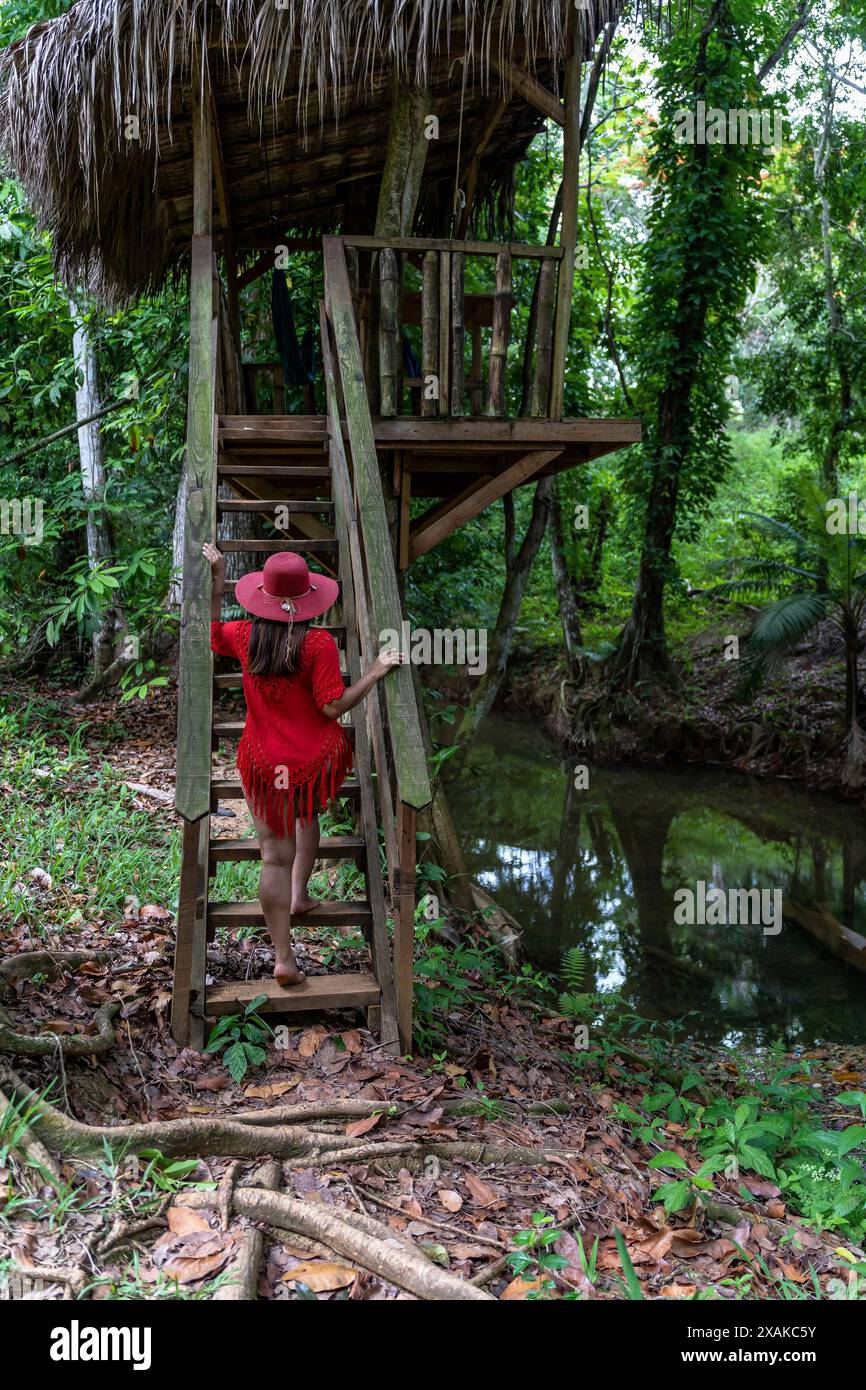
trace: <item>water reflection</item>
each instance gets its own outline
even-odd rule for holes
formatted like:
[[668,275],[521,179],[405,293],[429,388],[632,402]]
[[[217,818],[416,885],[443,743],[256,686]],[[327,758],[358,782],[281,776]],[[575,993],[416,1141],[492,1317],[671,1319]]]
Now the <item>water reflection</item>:
[[[565,948],[581,943],[591,957],[586,989],[621,990],[636,1008],[650,1018],[670,1018],[697,1011],[689,1031],[708,1040],[812,1046],[821,1041],[866,1042],[866,977],[838,959],[815,936],[847,934],[852,955],[866,948],[866,855],[860,810],[782,782],[764,782],[706,769],[590,769],[588,789],[575,790],[573,768],[539,730],[493,718],[462,775],[452,804],[471,872],[524,926],[523,950],[534,963],[555,971]],[[786,918],[779,936],[764,936],[760,926],[689,926],[674,923],[674,890],[702,880],[721,888],[783,888]]]

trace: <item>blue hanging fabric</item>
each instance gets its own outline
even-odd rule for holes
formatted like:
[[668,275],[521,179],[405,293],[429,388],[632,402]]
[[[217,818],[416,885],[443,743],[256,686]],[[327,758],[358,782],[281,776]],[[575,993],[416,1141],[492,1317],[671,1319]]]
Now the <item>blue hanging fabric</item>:
[[405,376],[410,379],[419,379],[421,376],[421,365],[413,349],[409,338],[404,334],[402,340],[404,372]]
[[308,330],[304,337],[303,343],[299,344],[295,327],[293,311],[286,278],[285,271],[274,269],[272,276],[272,318],[274,334],[283,367],[284,381],[287,386],[306,386],[315,379],[315,346],[312,332]]

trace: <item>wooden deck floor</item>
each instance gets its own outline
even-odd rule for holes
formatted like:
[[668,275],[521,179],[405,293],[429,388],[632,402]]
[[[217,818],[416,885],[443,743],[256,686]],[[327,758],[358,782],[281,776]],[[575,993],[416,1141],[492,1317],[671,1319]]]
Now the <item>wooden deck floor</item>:
[[[607,419],[581,418],[552,422],[544,419],[471,417],[459,419],[423,419],[415,416],[373,420],[375,443],[380,454],[393,454],[412,475],[412,494],[417,497],[439,498],[460,491],[473,477],[496,476],[530,451],[561,450],[534,478],[559,472],[640,441],[641,425],[637,418]],[[327,419],[317,416],[259,416],[223,416],[220,421],[220,445],[246,470],[258,464],[274,466],[288,453],[295,458],[325,452],[327,437]]]

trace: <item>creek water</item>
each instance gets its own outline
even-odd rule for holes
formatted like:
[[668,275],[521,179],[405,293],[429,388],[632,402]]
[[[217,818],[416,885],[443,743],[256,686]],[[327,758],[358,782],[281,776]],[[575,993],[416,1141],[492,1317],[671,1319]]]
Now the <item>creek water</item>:
[[[764,781],[710,768],[588,767],[588,787],[576,790],[575,767],[585,759],[568,757],[537,727],[495,717],[488,720],[466,766],[450,785],[452,813],[465,848],[470,874],[521,924],[523,957],[556,974],[565,949],[580,944],[588,955],[586,990],[619,991],[638,1012],[651,1019],[685,1018],[686,1033],[709,1042],[762,1048],[779,1039],[788,1048],[866,1041],[866,976],[843,962],[801,924],[818,916],[866,937],[866,838],[861,810],[785,781]],[[765,934],[761,925],[688,925],[675,921],[675,892],[701,882],[726,889],[782,889],[786,911],[778,935]]]

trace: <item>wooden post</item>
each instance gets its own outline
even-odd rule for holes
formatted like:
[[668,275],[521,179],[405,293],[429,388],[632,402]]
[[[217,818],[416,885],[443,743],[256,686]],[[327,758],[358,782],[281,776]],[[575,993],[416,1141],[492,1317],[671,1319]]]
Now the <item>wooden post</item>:
[[445,416],[449,413],[450,392],[449,388],[450,370],[450,271],[451,253],[447,251],[440,252],[439,283],[439,414]]
[[422,379],[421,414],[425,417],[437,416],[439,412],[438,400],[434,398],[428,399],[427,379],[439,376],[439,262],[437,253],[431,250],[425,253],[423,260],[422,279]]
[[402,1051],[409,1052],[412,1045],[414,926],[416,865],[416,813],[414,808],[401,801],[398,807],[399,876],[394,922],[394,977],[398,1031]]
[[553,332],[550,391],[548,413],[552,421],[562,420],[564,405],[564,378],[570,326],[576,251],[578,191],[580,148],[580,83],[581,61],[575,33],[574,11],[569,11],[571,34],[571,50],[565,66],[562,208],[560,242],[563,253],[559,263],[556,310]]
[[[207,888],[210,818],[208,814],[194,823],[184,823],[171,1010],[171,1030],[173,1039],[181,1046],[187,1045],[200,1050],[203,1044],[206,962],[206,934]],[[195,996],[194,1013],[190,1013],[192,997]]]
[[451,257],[451,304],[452,326],[451,387],[451,408],[450,412],[453,417],[462,417],[464,413],[464,354],[465,332],[464,322],[465,306],[464,292],[465,278],[465,259],[462,254],[453,253]]
[[509,339],[512,277],[511,255],[507,250],[497,254],[494,308],[488,380],[488,415],[501,416],[505,414],[506,363]]
[[529,405],[529,415],[537,417],[545,416],[550,392],[553,322],[556,294],[556,263],[550,259],[541,262],[539,270],[538,302],[536,319],[537,337],[537,352]]
[[190,334],[186,461],[188,489],[185,519],[178,710],[176,810],[190,822],[208,814],[210,804],[212,677],[212,655],[210,645],[210,569],[202,554],[203,544],[214,539],[216,488],[216,471],[214,425],[216,354],[216,327],[213,283],[211,134],[209,104],[194,80],[194,187],[193,228],[190,280]]
[[400,367],[400,289],[399,280],[400,258],[397,252],[389,248],[381,250],[379,258],[380,290],[378,335],[379,339],[380,410],[382,417],[394,417],[397,413]]
[[399,569],[403,571],[409,568],[410,540],[411,472],[403,459],[401,467],[400,484],[399,550]]
[[471,379],[470,400],[471,412],[473,416],[480,416],[482,412],[482,391],[483,385],[482,370],[481,323],[475,322],[472,327],[471,336]]

